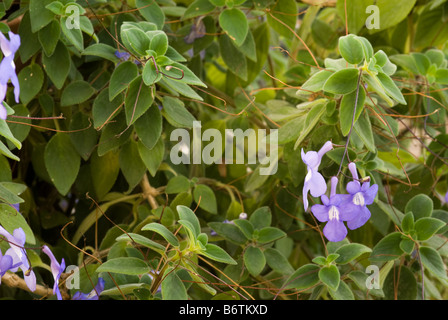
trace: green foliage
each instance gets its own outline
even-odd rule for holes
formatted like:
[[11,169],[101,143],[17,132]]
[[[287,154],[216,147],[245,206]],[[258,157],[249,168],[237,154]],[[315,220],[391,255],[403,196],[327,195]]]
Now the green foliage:
[[[20,91],[18,102],[9,82],[3,103],[8,118],[0,121],[0,225],[12,234],[19,227],[25,232],[28,258],[41,289],[51,288],[48,260],[39,252],[44,244],[52,244],[58,260],[79,267],[80,290],[59,286],[68,300],[78,291],[89,292],[100,277],[106,280],[100,299],[176,300],[239,299],[361,300],[366,299],[447,299],[448,219],[445,194],[448,188],[446,113],[448,102],[448,28],[445,22],[446,1],[339,0],[315,6],[292,0],[271,1],[209,0],[181,1],[78,1],[32,0],[0,3],[0,30],[8,39],[10,30],[20,35],[21,44],[14,58]],[[301,152],[318,151],[329,140],[334,146],[319,162],[318,169],[325,179],[338,176],[337,194],[344,194],[351,179],[347,163],[356,163],[360,181],[379,186],[372,204],[368,204],[370,219],[340,242],[327,242],[312,213],[303,211],[303,188],[309,176]],[[38,296],[17,288],[11,289],[2,281],[0,297],[34,299]],[[378,28],[366,26],[367,19],[375,19],[374,12],[365,11],[372,4],[381,12]],[[212,151],[214,163],[203,162],[205,151]],[[243,144],[227,145],[238,138],[238,129],[243,133]],[[9,244],[2,240],[0,250],[4,256]],[[311,206],[325,201],[315,196]],[[79,12],[78,21],[69,8]],[[175,162],[174,155],[188,161]]]

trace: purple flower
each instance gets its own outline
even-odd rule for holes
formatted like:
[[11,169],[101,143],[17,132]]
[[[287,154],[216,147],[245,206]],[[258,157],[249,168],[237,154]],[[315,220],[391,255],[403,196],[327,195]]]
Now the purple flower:
[[301,156],[302,160],[307,166],[307,170],[308,172],[305,178],[303,190],[303,200],[305,212],[308,207],[308,201],[307,197],[309,190],[313,197],[320,197],[326,192],[327,188],[325,180],[322,175],[318,172],[318,168],[321,162],[321,160],[324,154],[334,148],[333,147],[331,141],[327,141],[321,149],[317,152],[313,151],[309,151],[305,154],[302,148],[301,152]]
[[13,267],[13,261],[12,257],[6,254],[4,255],[3,256],[1,250],[0,252],[0,285],[1,283],[1,278],[7,271]]
[[128,60],[130,56],[130,53],[126,52],[121,52],[117,50],[116,52],[115,50],[115,56],[120,59],[124,60]]
[[370,210],[365,206],[372,204],[375,198],[378,191],[378,185],[376,184],[370,186],[370,181],[363,182],[362,185],[359,181],[355,163],[351,162],[348,167],[352,175],[354,180],[348,183],[346,187],[347,192],[350,194],[350,201],[346,204],[346,209],[355,213],[355,218],[347,222],[348,228],[352,230],[359,228],[367,222],[371,215]]
[[[6,96],[7,86],[8,81],[10,80],[14,86],[15,101],[19,103],[20,88],[18,78],[15,71],[14,56],[20,45],[20,36],[15,34],[10,31],[9,34],[10,41],[0,31],[0,48],[3,54],[3,59],[0,63],[0,101],[3,102]],[[7,111],[5,106],[1,102],[0,107],[0,119],[6,119],[7,115]]]
[[79,291],[74,294],[72,298],[72,300],[99,300],[99,296],[104,289],[105,283],[104,279],[100,277],[99,276],[97,285],[94,288],[89,294],[83,293]]
[[10,248],[7,250],[5,255],[9,255],[13,260],[11,270],[12,272],[16,272],[20,266],[20,268],[24,275],[24,279],[29,289],[33,292],[36,288],[36,279],[35,275],[30,266],[24,247],[26,239],[26,236],[22,228],[18,228],[14,230],[12,235],[5,229],[0,225],[0,235],[4,236],[10,245]]
[[65,260],[62,258],[61,264],[59,264],[54,255],[51,251],[48,246],[44,245],[42,249],[42,250],[50,259],[51,263],[50,265],[54,280],[53,293],[57,296],[58,300],[62,300],[62,297],[59,288],[59,280],[62,273],[65,269]]
[[331,177],[331,188],[330,199],[325,195],[320,196],[323,204],[316,204],[311,207],[311,211],[316,218],[321,222],[327,222],[323,230],[324,235],[329,241],[334,242],[342,241],[347,236],[347,230],[343,222],[351,220],[355,217],[356,213],[352,211],[346,210],[345,206],[351,195],[340,194],[336,194],[336,188],[338,181],[337,177]]
[[448,190],[447,193],[445,195],[445,202],[448,203]]
[[190,44],[192,44],[195,40],[195,39],[204,37],[204,36],[206,33],[206,28],[201,18],[198,22],[192,24],[192,26],[190,32],[184,39],[185,43]]

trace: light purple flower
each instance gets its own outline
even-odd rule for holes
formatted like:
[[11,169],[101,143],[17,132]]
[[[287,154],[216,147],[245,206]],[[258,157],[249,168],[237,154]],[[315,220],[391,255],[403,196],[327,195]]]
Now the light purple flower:
[[[8,81],[10,80],[14,86],[15,101],[19,103],[20,88],[18,78],[15,71],[16,70],[15,66],[14,59],[15,54],[19,47],[21,42],[20,36],[15,34],[10,31],[9,34],[10,41],[0,31],[0,48],[3,54],[3,59],[0,63],[0,101],[3,102],[6,96],[7,86]],[[7,113],[5,106],[1,102],[0,107],[0,119],[6,119]]]
[[13,261],[12,257],[6,254],[4,255],[3,256],[1,250],[0,253],[0,285],[1,283],[1,276],[2,278],[4,274],[13,267]]
[[51,263],[50,265],[54,280],[53,293],[57,296],[58,300],[62,300],[62,297],[59,288],[59,280],[61,275],[65,269],[65,260],[62,258],[61,264],[57,261],[54,255],[51,251],[48,246],[44,245],[42,249],[42,250],[50,259]]
[[99,296],[104,289],[105,283],[105,282],[103,278],[99,277],[97,285],[92,290],[89,294],[83,293],[79,291],[74,294],[72,298],[72,300],[99,300]]
[[308,172],[305,178],[303,190],[303,200],[305,212],[308,207],[308,201],[307,197],[309,191],[313,197],[319,197],[326,193],[327,188],[325,180],[322,175],[318,172],[318,168],[321,162],[323,155],[327,152],[333,149],[332,141],[327,141],[323,146],[318,152],[314,151],[309,151],[305,154],[302,148],[301,152],[301,156],[302,160],[307,166],[307,170]]
[[348,221],[354,218],[356,213],[345,209],[345,205],[349,199],[350,195],[342,194],[336,194],[336,189],[338,181],[337,177],[331,177],[331,186],[330,199],[325,195],[320,196],[323,204],[316,204],[311,207],[311,211],[316,218],[321,222],[327,222],[323,230],[324,235],[329,241],[334,242],[342,241],[347,236],[347,230],[343,222],[344,221]]
[[448,203],[448,190],[447,193],[445,195],[445,202]]
[[20,268],[24,275],[24,279],[29,289],[33,292],[36,288],[36,278],[34,273],[32,270],[28,260],[24,246],[26,241],[26,236],[22,228],[18,228],[14,230],[12,235],[5,229],[0,225],[0,235],[4,236],[10,245],[10,248],[7,250],[5,255],[9,255],[13,260],[13,265],[11,268],[11,272],[16,272]]
[[347,222],[347,225],[349,229],[353,230],[358,228],[365,224],[370,218],[371,214],[367,206],[373,203],[375,198],[378,191],[378,185],[376,184],[370,186],[370,181],[363,182],[362,185],[359,181],[356,167],[356,163],[350,162],[348,167],[352,175],[354,180],[348,183],[346,187],[347,192],[351,195],[350,200],[346,205],[346,209],[355,213],[355,218]]

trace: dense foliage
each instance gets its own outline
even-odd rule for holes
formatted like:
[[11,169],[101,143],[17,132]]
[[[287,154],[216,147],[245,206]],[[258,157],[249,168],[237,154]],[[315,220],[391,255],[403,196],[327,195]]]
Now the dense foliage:
[[[448,28],[446,21],[447,0],[306,0],[133,0],[129,1],[81,0],[6,0],[0,3],[1,58],[0,73],[0,209],[0,297],[10,299],[194,299],[270,300],[275,299],[447,299],[448,219],[448,138],[446,120],[448,101]],[[237,144],[238,137],[248,141]]]

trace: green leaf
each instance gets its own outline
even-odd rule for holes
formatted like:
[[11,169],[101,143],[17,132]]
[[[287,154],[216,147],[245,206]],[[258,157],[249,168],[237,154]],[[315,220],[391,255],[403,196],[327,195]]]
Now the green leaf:
[[136,5],[139,10],[140,14],[148,21],[156,24],[158,29],[160,30],[163,28],[165,21],[165,15],[158,4],[155,1],[151,0],[136,0]]
[[296,141],[294,145],[294,150],[298,148],[298,147],[311,131],[317,124],[320,121],[326,110],[326,103],[320,102],[313,106],[313,107],[308,113],[305,121],[304,128],[301,132],[300,136],[299,137]]
[[424,241],[429,239],[439,230],[447,224],[445,222],[435,218],[429,217],[422,217],[415,222],[415,228],[414,228],[417,234],[417,239],[420,241]]
[[246,237],[238,227],[233,224],[217,222],[211,222],[207,225],[212,229],[220,236],[229,241],[238,245],[242,245],[246,243],[248,239]]
[[190,187],[190,180],[184,176],[182,175],[178,175],[169,180],[167,185],[165,191],[168,194],[175,194],[188,191]]
[[245,249],[243,257],[244,263],[249,273],[253,276],[257,276],[261,273],[264,268],[266,264],[266,259],[263,253],[260,248],[252,246],[250,246]]
[[19,149],[21,149],[22,145],[20,141],[15,138],[6,122],[6,120],[0,119],[0,135],[4,137],[14,144],[14,146],[18,148]]
[[146,62],[146,63],[143,69],[142,76],[144,83],[148,86],[150,86],[156,83],[161,79],[162,75],[163,74],[159,73],[152,59],[151,59]]
[[250,240],[253,239],[254,230],[253,225],[249,221],[241,219],[236,219],[232,221],[234,222],[233,223],[239,228],[246,238]]
[[162,295],[163,300],[187,300],[188,296],[187,291],[182,281],[179,277],[174,269],[170,267],[165,272],[163,276],[163,280],[161,285],[161,289]]
[[69,83],[65,88],[62,93],[61,100],[61,106],[69,106],[79,104],[87,100],[95,93],[95,89],[87,82],[82,80],[77,80]]
[[206,244],[205,246],[205,250],[200,252],[200,254],[205,256],[210,259],[220,262],[233,265],[236,265],[237,263],[227,252],[220,247],[216,245],[212,244]]
[[236,8],[226,9],[222,11],[219,17],[219,23],[221,27],[227,34],[235,43],[238,47],[242,45],[247,35],[249,29],[247,19],[245,14],[240,10]]
[[285,285],[285,289],[305,289],[313,286],[319,282],[319,278],[318,273],[320,269],[318,265],[312,264],[306,264],[298,269],[286,280]]
[[[363,110],[366,96],[364,89],[361,86],[358,91],[356,90],[348,94],[344,95],[341,101],[340,105],[340,109],[339,113],[341,130],[343,136],[347,136],[349,132],[352,125],[352,122],[356,123]],[[356,98],[357,98],[356,109],[355,116],[354,111]]]
[[247,80],[248,70],[246,59],[245,55],[237,49],[237,48],[230,38],[226,35],[221,35],[219,38],[220,51],[222,59],[228,67],[228,70],[238,77],[245,81]]
[[21,21],[19,25],[19,33],[21,41],[21,44],[18,50],[22,61],[24,63],[37,53],[41,47],[38,39],[35,35],[31,30],[31,26],[30,17],[29,11],[25,12]]
[[176,208],[179,215],[179,219],[181,220],[185,220],[191,223],[192,227],[193,225],[193,230],[195,238],[200,234],[201,230],[200,224],[198,219],[196,215],[191,209],[187,207],[182,205],[178,205]]
[[80,157],[78,153],[71,143],[69,135],[65,133],[56,133],[47,144],[45,149],[44,156],[45,166],[51,179],[59,193],[63,195],[66,195],[75,181],[77,177],[80,166]]
[[[24,231],[26,238],[26,243],[32,244],[36,244],[36,241],[33,232],[24,218],[21,213],[16,211],[11,205],[2,203],[0,206],[0,222],[1,226],[7,230],[11,235],[15,229],[20,228]],[[5,189],[9,192],[11,192],[2,186],[0,186],[0,196],[4,201],[3,194],[4,194],[3,189]],[[21,198],[19,202],[24,202]],[[10,202],[13,203],[18,203],[16,202]]]
[[297,94],[304,94],[308,95],[313,93],[319,91],[323,90],[324,85],[327,80],[330,76],[334,74],[335,73],[328,70],[320,70],[312,75],[312,76],[305,81],[305,82],[297,92]]
[[417,220],[423,217],[430,217],[432,213],[433,209],[433,202],[431,198],[424,194],[418,194],[408,201],[405,207],[405,213],[410,212],[410,211],[414,214],[415,220]]
[[339,286],[340,282],[340,274],[338,269],[335,265],[331,265],[329,266],[325,266],[321,268],[318,274],[320,281],[322,281],[329,289],[333,290],[337,290]]
[[357,88],[358,80],[359,70],[355,68],[347,68],[338,71],[332,74],[327,80],[324,85],[323,90],[335,94],[347,94],[353,92]]
[[117,152],[111,151],[100,157],[95,151],[92,155],[90,162],[90,172],[92,181],[96,196],[100,201],[109,192],[115,183],[118,176],[120,170],[119,163],[119,153]]
[[137,78],[138,74],[138,68],[133,62],[129,61],[125,61],[117,66],[114,70],[111,76],[109,84],[109,100],[111,101],[119,94],[126,89],[133,80]]
[[159,234],[169,243],[173,246],[179,246],[179,242],[172,232],[167,229],[164,225],[157,223],[151,223],[144,226],[143,226],[141,230],[144,231],[153,231]]
[[127,125],[133,124],[141,115],[147,111],[152,104],[154,100],[152,94],[151,89],[145,85],[143,81],[141,75],[132,81],[129,86],[125,100],[125,107],[126,121]]
[[168,39],[167,35],[163,32],[154,35],[151,40],[150,43],[149,49],[154,51],[155,53],[156,51],[157,56],[163,56],[166,52],[168,48]]
[[210,213],[215,214],[217,214],[217,203],[215,195],[212,189],[206,185],[200,184],[194,188],[194,190],[193,194],[195,202],[199,204],[199,207]]
[[138,143],[138,150],[141,158],[151,175],[155,176],[158,170],[158,169],[162,162],[164,157],[165,147],[162,137],[161,136],[155,146],[151,149],[147,148],[140,140]]
[[419,249],[420,258],[423,265],[427,270],[440,279],[447,280],[446,271],[446,267],[439,253],[434,249],[430,247],[422,246]]
[[293,274],[294,270],[288,260],[279,250],[272,248],[268,248],[264,251],[265,259],[266,257],[266,262],[270,268],[277,272],[281,274],[288,275]]
[[414,241],[408,238],[403,238],[400,243],[400,247],[403,251],[404,252],[408,254],[411,254],[414,249],[415,245]]
[[368,247],[362,244],[356,243],[351,243],[342,246],[336,250],[336,253],[340,255],[339,256],[335,261],[339,264],[346,264],[357,258],[363,254],[368,252],[372,252],[372,250]]
[[270,11],[267,15],[267,19],[269,26],[281,35],[290,40],[293,35],[291,30],[295,30],[296,23],[297,17],[296,15],[298,11],[297,5],[296,1],[292,0],[284,0],[273,3],[271,7],[270,6]]
[[98,94],[93,103],[92,109],[93,123],[95,129],[102,127],[106,122],[110,122],[119,113],[118,111],[123,102],[123,96],[118,96],[111,100],[109,100],[109,88],[105,88]]
[[273,227],[265,227],[259,230],[257,242],[260,243],[267,243],[275,241],[286,236],[285,232],[277,228]]
[[143,30],[126,23],[122,23],[120,35],[124,45],[132,53],[137,56],[145,56],[146,52],[149,48],[150,44],[150,40]]
[[45,71],[52,82],[53,82],[57,89],[61,89],[69,73],[71,61],[70,55],[65,45],[60,41],[59,41],[55,49],[53,54],[49,57],[45,54],[42,55],[42,63]]
[[61,17],[60,20],[60,24],[62,32],[71,44],[77,49],[81,52],[84,50],[84,45],[83,36],[82,32],[80,28],[68,28],[67,17]]
[[86,161],[88,160],[96,145],[98,141],[99,134],[93,127],[91,123],[90,119],[85,113],[79,112],[74,114],[71,120],[69,127],[70,133],[69,133],[71,141],[80,156]]
[[138,258],[130,257],[121,257],[117,258],[114,258],[107,261],[100,265],[96,270],[96,272],[109,272],[122,274],[133,275],[141,275],[147,273],[149,273],[150,269],[146,262]]
[[352,64],[358,64],[362,62],[364,58],[364,53],[363,49],[362,44],[358,41],[356,36],[352,34],[348,34],[350,35],[344,36],[339,38],[339,50],[343,58],[348,62]]
[[363,112],[360,116],[357,122],[355,123],[354,128],[355,131],[364,144],[368,150],[375,154],[376,151],[376,147],[373,135],[371,122],[367,112]]
[[401,222],[401,226],[402,230],[404,233],[409,234],[410,232],[410,231],[414,230],[414,216],[412,212],[410,211],[406,213]]
[[272,217],[271,210],[268,206],[264,206],[257,209],[250,215],[249,220],[252,224],[255,229],[261,229],[265,227],[269,227],[271,225]]
[[193,122],[197,120],[194,117],[186,108],[183,102],[176,98],[168,97],[164,97],[162,104],[163,105],[162,114],[170,124],[176,127],[187,128],[193,128]]
[[388,274],[386,278],[383,286],[383,290],[385,295],[385,299],[392,300],[415,300],[417,297],[417,289],[418,291],[417,281],[413,272],[408,268],[404,266],[395,266]]
[[380,30],[384,30],[396,25],[406,18],[410,13],[414,6],[417,0],[399,0],[395,1],[381,0],[377,0],[375,4],[378,8],[380,13],[381,18],[380,25]]
[[394,260],[401,256],[403,252],[400,247],[400,243],[402,239],[401,233],[397,232],[393,232],[382,239],[376,244],[371,253],[370,257],[370,261],[375,262]]
[[119,59],[115,54],[116,50],[117,49],[109,45],[102,43],[94,43],[85,49],[82,53],[82,55],[100,57],[111,61],[116,64],[119,60]]
[[41,67],[37,64],[33,64],[24,68],[19,72],[18,77],[20,88],[20,99],[23,104],[28,104],[37,94],[41,90],[43,83],[44,79],[44,75]]
[[119,160],[121,170],[125,178],[129,185],[129,191],[133,190],[141,180],[147,169],[139,154],[137,143],[133,140],[129,140],[126,144],[123,145],[120,151]]
[[156,242],[151,240],[146,237],[139,234],[133,233],[125,233],[127,234],[123,234],[116,238],[116,241],[121,242],[119,241],[135,242],[135,243],[154,250],[160,253],[166,252],[165,251],[165,247],[162,245]]
[[406,105],[407,103],[403,96],[401,92],[390,77],[384,73],[381,72],[377,74],[377,76],[381,83],[386,93],[395,100],[401,104]]
[[[366,12],[366,8],[370,5],[374,5],[374,0],[337,0],[336,8],[339,15],[342,20],[343,24],[347,23],[348,31],[353,34],[358,34],[361,29],[365,26],[366,20],[369,15]],[[379,22],[382,23],[382,20]]]
[[212,4],[207,0],[196,0],[189,5],[182,18],[182,20],[186,20],[189,19],[209,13],[215,9],[215,6]]
[[354,294],[353,293],[349,286],[343,281],[341,281],[336,291],[329,288],[329,292],[331,296],[334,300],[355,300]]
[[30,18],[31,22],[32,32],[34,33],[41,29],[51,22],[54,18],[55,14],[45,7],[54,1],[52,0],[30,0],[29,5]]

